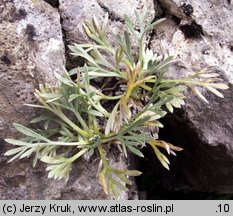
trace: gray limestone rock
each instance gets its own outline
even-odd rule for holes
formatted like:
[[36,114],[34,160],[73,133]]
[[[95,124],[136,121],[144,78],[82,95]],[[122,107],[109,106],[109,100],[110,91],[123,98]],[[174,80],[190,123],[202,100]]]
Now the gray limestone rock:
[[57,11],[49,5],[42,1],[35,4],[29,1],[18,1],[4,0],[0,7],[1,12],[0,19],[0,39],[1,43],[0,52],[0,105],[0,126],[5,129],[0,131],[0,139],[15,133],[15,131],[12,127],[12,122],[18,122],[26,125],[35,113],[34,109],[25,107],[23,103],[36,103],[33,93],[34,89],[38,87],[38,84],[47,82],[51,83],[55,83],[54,72],[63,73],[65,61],[64,48],[60,23],[60,17]]
[[[194,9],[191,15],[184,14],[183,1],[179,0],[166,0],[162,1],[158,1],[167,15],[167,20],[157,27],[156,33],[151,42],[152,50],[160,52],[158,48],[162,41],[166,49],[177,57],[170,69],[168,76],[174,78],[183,77],[208,65],[217,66],[217,71],[228,85],[230,89],[222,92],[226,98],[223,99],[204,91],[202,92],[206,97],[209,102],[209,105],[196,98],[191,92],[187,91],[187,97],[186,104],[183,108],[183,114],[175,113],[175,116],[170,116],[166,118],[165,122],[170,131],[165,129],[167,135],[161,136],[178,145],[181,144],[185,151],[181,153],[181,157],[176,158],[178,161],[170,174],[163,174],[165,180],[163,186],[164,188],[175,191],[182,190],[204,192],[231,193],[233,192],[233,130],[232,82],[233,74],[233,66],[232,43],[233,33],[231,29],[233,25],[232,13],[233,5],[228,3],[228,1],[216,1],[212,0],[204,1],[194,1],[190,0],[185,3]],[[190,132],[189,137],[187,134],[188,127]]]
[[23,103],[36,103],[33,93],[38,84],[47,82],[51,84],[56,83],[53,72],[63,73],[65,64],[64,47],[62,36],[60,21],[60,17],[57,11],[45,2],[41,1],[36,2],[23,0],[1,0],[0,9],[0,39],[1,43],[0,52],[0,144],[1,148],[0,167],[0,199],[54,199],[61,196],[60,189],[64,188],[65,182],[54,182],[47,179],[43,164],[40,164],[36,169],[32,169],[31,160],[17,161],[7,165],[7,158],[2,156],[11,146],[2,140],[8,137],[19,137],[12,125],[15,122],[27,125],[38,110],[24,106]]

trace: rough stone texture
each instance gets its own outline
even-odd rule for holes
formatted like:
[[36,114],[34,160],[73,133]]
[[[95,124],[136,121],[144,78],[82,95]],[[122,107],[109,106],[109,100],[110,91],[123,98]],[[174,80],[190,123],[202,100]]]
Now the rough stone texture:
[[183,1],[179,0],[165,0],[160,2],[166,12],[170,12],[174,16],[180,19],[180,25],[174,26],[174,22],[167,25],[163,25],[163,30],[162,31],[164,35],[160,39],[164,38],[171,47],[171,53],[177,54],[179,59],[183,62],[188,69],[197,70],[207,65],[218,65],[223,71],[224,75],[232,84],[233,76],[232,45],[233,32],[230,30],[233,23],[232,16],[233,5],[226,0],[222,1],[208,0],[203,3],[199,1],[190,0],[185,3],[192,5],[194,12],[189,16],[185,15],[182,5]]
[[30,1],[21,1],[1,0],[0,11],[1,9],[0,20],[0,39],[1,43],[0,52],[0,105],[0,139],[15,133],[15,131],[12,127],[12,122],[19,122],[26,125],[36,111],[31,108],[27,108],[22,104],[27,103],[35,103],[33,92],[39,83],[43,83],[48,82],[52,83],[55,81],[53,72],[62,73],[64,69],[65,60],[64,55],[64,48],[61,31],[60,21],[60,17],[57,11],[49,5],[42,1],[37,4],[30,3]]
[[218,70],[227,84],[230,83],[230,89],[222,92],[226,98],[220,99],[207,92],[203,92],[210,103],[206,104],[188,92],[187,97],[186,104],[183,108],[183,114],[179,116],[176,112],[175,117],[169,116],[165,119],[166,126],[171,130],[163,129],[167,132],[162,132],[161,137],[173,143],[184,147],[184,151],[174,160],[178,160],[170,173],[163,171],[156,173],[158,180],[162,175],[165,180],[160,184],[156,186],[168,190],[178,191],[180,190],[204,192],[233,193],[233,132],[233,116],[232,95],[233,91],[231,86],[233,75],[233,67],[232,42],[233,34],[232,30],[233,22],[232,16],[233,6],[229,1],[223,1],[209,0],[205,2],[190,0],[185,3],[192,5],[194,12],[189,16],[184,14],[181,0],[164,0],[159,2],[166,15],[167,19],[156,29],[156,33],[151,42],[151,48],[158,52],[158,47],[162,39],[165,46],[169,50],[171,54],[177,54],[177,59],[170,69],[168,76],[173,78],[187,76],[191,71],[195,71],[210,65],[218,66]]
[[[16,122],[27,125],[37,110],[25,107],[23,103],[36,103],[33,93],[35,88],[41,83],[55,83],[53,72],[63,73],[65,64],[64,47],[62,37],[60,21],[60,17],[57,10],[42,1],[34,4],[30,1],[22,0],[1,0],[0,9],[0,40],[1,42],[0,53],[0,136],[1,156],[11,147],[2,140],[7,137],[17,137],[16,131],[12,126],[12,122]],[[31,161],[28,160],[7,164],[7,157],[0,156],[0,199],[46,199],[61,197],[58,189],[63,187],[65,183],[60,182],[56,183],[47,179],[44,171],[43,166],[39,166],[34,170],[31,165]]]

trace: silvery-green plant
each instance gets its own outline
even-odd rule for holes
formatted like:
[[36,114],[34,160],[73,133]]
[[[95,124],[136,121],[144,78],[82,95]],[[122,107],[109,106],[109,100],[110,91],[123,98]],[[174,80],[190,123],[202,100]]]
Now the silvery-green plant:
[[[169,169],[169,160],[158,148],[164,148],[168,154],[176,155],[174,151],[181,151],[182,149],[164,141],[156,139],[155,133],[159,127],[163,127],[159,120],[169,112],[173,112],[174,108],[180,108],[184,103],[184,90],[188,87],[201,99],[208,102],[198,89],[200,86],[220,97],[224,97],[217,89],[228,89],[227,85],[219,82],[219,74],[214,72],[214,67],[208,67],[189,76],[179,79],[166,79],[164,75],[168,70],[169,65],[174,58],[173,56],[158,55],[146,47],[145,34],[155,28],[157,24],[161,23],[164,19],[153,22],[146,22],[148,14],[145,8],[140,16],[137,11],[135,14],[141,30],[135,29],[129,17],[125,15],[126,31],[121,35],[116,35],[116,48],[111,46],[106,34],[108,14],[100,24],[94,16],[93,21],[87,21],[82,25],[88,37],[93,40],[93,44],[76,44],[69,46],[73,56],[85,58],[86,63],[83,67],[75,68],[61,76],[56,73],[57,86],[41,85],[34,95],[38,98],[39,105],[27,105],[45,110],[43,114],[31,121],[32,124],[39,124],[44,126],[37,129],[31,129],[19,124],[14,124],[17,130],[25,136],[22,140],[6,139],[8,143],[12,144],[16,147],[4,153],[8,156],[13,156],[9,162],[34,155],[33,166],[39,160],[47,164],[48,177],[68,179],[73,162],[86,154],[91,157],[95,151],[99,154],[100,164],[99,181],[106,193],[113,193],[117,198],[120,190],[127,190],[127,185],[132,184],[128,176],[136,176],[142,173],[136,170],[120,169],[110,167],[107,152],[113,145],[117,145],[126,158],[129,152],[143,158],[141,148],[150,145],[164,168]],[[107,82],[114,83],[113,94],[107,94],[109,88]],[[138,49],[133,49],[132,40],[136,40]],[[104,78],[100,86],[99,77]],[[75,80],[71,80],[71,76],[76,75]]]

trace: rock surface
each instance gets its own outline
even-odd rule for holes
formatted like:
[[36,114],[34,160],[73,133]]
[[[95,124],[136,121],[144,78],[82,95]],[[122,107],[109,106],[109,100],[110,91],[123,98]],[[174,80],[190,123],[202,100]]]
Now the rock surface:
[[[223,73],[230,83],[232,83],[233,77],[232,45],[233,41],[233,34],[231,30],[231,27],[233,23],[232,16],[233,5],[226,0],[222,1],[209,0],[204,3],[192,0],[187,1],[186,5],[183,5],[183,1],[179,0],[166,0],[162,1],[159,1],[166,12],[169,13],[175,17],[178,23],[171,22],[167,25],[160,26],[164,29],[158,33],[160,39],[165,39],[166,43],[170,45],[172,54],[178,54],[178,59],[182,61],[189,70],[197,70],[207,65],[214,65],[219,66]],[[193,12],[188,17],[185,13],[188,4],[192,8]]]
[[19,122],[26,125],[36,111],[32,109],[25,107],[23,103],[35,103],[33,92],[39,83],[44,83],[46,82],[55,83],[53,72],[62,73],[64,70],[65,59],[64,52],[64,48],[60,23],[60,17],[57,11],[48,4],[43,2],[36,4],[30,3],[30,1],[18,1],[4,0],[0,7],[1,12],[0,19],[0,39],[1,43],[0,52],[0,102],[0,139],[15,133],[15,131],[12,127],[12,122]]
[[[60,17],[56,9],[42,1],[34,4],[32,1],[20,0],[2,0],[0,7],[0,40],[1,42],[0,53],[0,134],[1,156],[11,147],[2,140],[7,137],[17,137],[16,130],[11,126],[14,121],[22,124],[27,125],[37,110],[25,107],[23,103],[36,103],[33,93],[35,88],[37,88],[39,83],[55,83],[53,72],[63,73],[65,62],[64,49],[60,21]],[[46,173],[40,168],[32,169],[31,161],[27,160],[23,162],[19,161],[9,164],[6,157],[0,156],[0,162],[1,166],[0,171],[0,199],[44,199],[57,198],[59,189],[63,187],[65,183],[54,183],[46,178]]]
[[[218,71],[224,80],[231,88],[222,92],[226,98],[221,99],[207,92],[203,92],[210,104],[204,103],[187,91],[187,97],[186,104],[183,108],[183,113],[178,112],[165,118],[165,129],[161,131],[160,137],[184,148],[184,150],[175,160],[170,173],[155,168],[150,172],[154,172],[158,181],[157,188],[162,188],[166,191],[206,192],[211,193],[232,193],[233,191],[233,127],[232,85],[233,71],[233,62],[232,43],[233,33],[231,29],[233,24],[232,14],[233,6],[229,1],[219,1],[209,0],[204,2],[200,1],[188,0],[184,6],[182,0],[164,0],[159,2],[167,18],[156,30],[156,34],[151,41],[151,46],[153,50],[157,51],[162,39],[165,47],[169,50],[171,54],[176,54],[177,58],[170,69],[168,76],[174,78],[186,76],[192,71],[196,71],[209,65],[218,66]],[[187,4],[194,12],[187,15]],[[153,166],[159,166],[157,163]]]

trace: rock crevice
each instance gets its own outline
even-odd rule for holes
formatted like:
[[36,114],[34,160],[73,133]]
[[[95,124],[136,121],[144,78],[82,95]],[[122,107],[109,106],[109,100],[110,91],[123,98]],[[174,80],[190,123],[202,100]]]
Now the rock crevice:
[[106,6],[102,2],[97,0],[98,5],[100,6],[105,13],[108,13],[109,17],[109,18],[111,21],[115,21],[120,22],[124,24],[124,19],[116,14],[116,13]]

